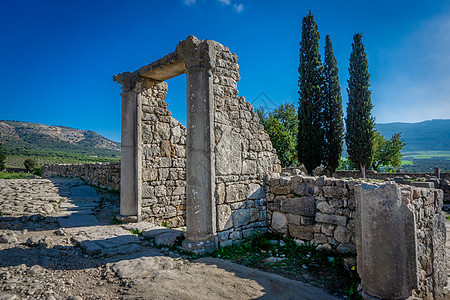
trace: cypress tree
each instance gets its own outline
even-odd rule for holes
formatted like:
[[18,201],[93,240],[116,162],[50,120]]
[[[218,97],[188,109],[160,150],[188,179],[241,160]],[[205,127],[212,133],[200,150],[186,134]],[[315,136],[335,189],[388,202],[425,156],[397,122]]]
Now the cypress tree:
[[362,177],[365,178],[365,172],[366,168],[370,167],[372,161],[374,142],[374,119],[370,112],[373,107],[371,100],[371,94],[369,81],[368,62],[364,46],[362,42],[362,34],[358,33],[353,36],[352,50],[349,61],[350,63],[349,69],[348,90],[348,100],[346,122],[346,134],[345,136],[348,154],[351,161],[354,165],[359,167]]
[[323,73],[324,77],[323,106],[323,112],[322,121],[324,137],[324,141],[323,164],[331,171],[332,175],[338,167],[343,147],[343,139],[344,129],[341,91],[339,81],[337,62],[334,55],[332,47],[332,43],[329,35],[327,35],[325,45],[324,69]]
[[310,11],[309,14],[303,18],[302,27],[302,38],[300,44],[300,62],[298,70],[299,72],[299,105],[298,116],[299,120],[298,129],[298,158],[300,163],[303,163],[310,175],[314,169],[321,164],[322,158],[323,135],[321,127],[322,93],[322,73],[323,67],[321,63],[319,51],[319,41],[320,37],[317,26]]

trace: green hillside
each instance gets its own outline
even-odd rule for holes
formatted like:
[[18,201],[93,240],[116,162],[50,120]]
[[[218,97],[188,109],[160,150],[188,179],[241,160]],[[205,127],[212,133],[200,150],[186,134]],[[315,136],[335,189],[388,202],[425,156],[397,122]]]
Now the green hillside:
[[403,162],[402,169],[408,172],[432,172],[434,167],[438,166],[442,171],[450,171],[450,119],[438,119],[436,120],[431,120],[415,123],[394,123],[376,124],[377,130],[381,132],[386,138],[390,138],[394,133],[401,132],[406,145],[402,152],[403,155],[402,160]]
[[97,133],[92,131],[86,131],[63,126],[54,126],[35,123],[8,121],[0,121],[0,141],[3,145],[3,151],[7,155],[6,164],[9,167],[13,167],[22,168],[24,159],[33,158],[37,160],[39,165],[53,163],[71,163],[94,162],[104,162],[120,160],[120,143],[108,140]]

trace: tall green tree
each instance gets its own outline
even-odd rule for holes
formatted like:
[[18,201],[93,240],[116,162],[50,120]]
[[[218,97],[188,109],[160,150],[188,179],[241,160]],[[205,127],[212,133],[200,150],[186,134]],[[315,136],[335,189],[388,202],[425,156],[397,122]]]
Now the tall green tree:
[[255,109],[260,118],[260,120],[269,136],[270,136],[273,147],[277,150],[277,154],[282,166],[285,167],[289,167],[297,165],[297,142],[298,122],[298,118],[295,106],[289,103],[280,105],[278,108],[268,114],[261,108]]
[[0,144],[0,171],[4,170],[6,168],[5,164],[6,156],[3,152],[2,145],[1,141]]
[[343,149],[343,142],[344,128],[341,91],[339,81],[337,62],[333,52],[332,44],[330,36],[327,34],[325,44],[325,51],[323,77],[324,75],[322,127],[324,135],[324,139],[323,164],[331,171],[332,175],[338,167]]
[[310,175],[314,169],[321,164],[322,160],[323,135],[321,123],[322,101],[323,68],[320,57],[319,50],[319,43],[320,35],[318,31],[318,27],[310,11],[309,14],[303,18],[302,27],[302,38],[300,44],[300,61],[298,70],[299,72],[299,105],[298,116],[299,120],[298,129],[298,158],[300,163],[303,163]]
[[401,166],[401,158],[402,156],[401,151],[405,145],[404,141],[401,137],[401,133],[397,133],[393,134],[390,140],[387,140],[382,134],[375,130],[375,138],[374,155],[373,157],[372,168],[377,171],[380,166],[391,166],[397,168]]
[[360,169],[362,177],[365,178],[365,170],[370,167],[372,162],[374,143],[374,119],[371,113],[373,106],[371,100],[371,94],[369,80],[370,76],[368,70],[368,60],[362,40],[362,34],[358,33],[353,36],[352,50],[349,61],[350,63],[349,69],[348,90],[348,100],[346,122],[346,134],[345,136],[348,154],[352,163]]

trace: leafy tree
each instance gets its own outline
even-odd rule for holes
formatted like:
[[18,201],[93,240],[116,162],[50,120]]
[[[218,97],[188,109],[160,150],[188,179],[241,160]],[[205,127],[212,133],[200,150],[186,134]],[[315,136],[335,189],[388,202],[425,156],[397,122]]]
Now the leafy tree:
[[24,165],[27,171],[27,172],[31,172],[32,171],[36,168],[37,164],[37,161],[35,159],[29,158],[24,161]]
[[277,150],[277,154],[283,167],[289,167],[297,164],[297,139],[296,135],[298,130],[298,118],[295,106],[292,104],[282,104],[276,109],[268,114],[261,108],[255,109],[266,131],[270,136],[273,147]]
[[330,36],[326,35],[325,49],[324,68],[323,72],[324,78],[323,101],[322,127],[324,134],[324,141],[323,164],[331,171],[332,175],[338,167],[343,148],[343,140],[344,130],[342,104],[341,91],[339,81],[337,62],[334,55]]
[[397,168],[401,166],[401,158],[402,156],[401,151],[405,145],[406,145],[401,137],[401,133],[396,133],[392,136],[390,140],[385,139],[385,138],[382,134],[375,130],[375,139],[374,154],[373,158],[372,167],[374,170],[378,170],[379,166],[391,166]]
[[6,168],[5,164],[6,156],[3,152],[2,145],[1,141],[0,144],[0,171],[4,170]]
[[303,163],[310,175],[314,169],[321,164],[322,160],[323,134],[321,126],[322,98],[322,88],[323,80],[322,76],[323,68],[320,58],[319,49],[319,43],[320,35],[318,31],[318,27],[310,11],[309,14],[303,18],[302,27],[302,38],[300,44],[300,48],[299,79],[298,83],[299,87],[299,105],[298,116],[299,120],[298,129],[298,158],[300,163]]
[[371,100],[371,94],[369,81],[368,62],[364,46],[362,42],[362,34],[358,33],[353,36],[352,50],[349,61],[350,60],[348,86],[348,99],[346,122],[346,134],[345,136],[349,157],[353,164],[360,169],[362,177],[365,178],[365,170],[371,166],[373,154],[374,140],[374,119],[371,114],[371,110],[373,106]]

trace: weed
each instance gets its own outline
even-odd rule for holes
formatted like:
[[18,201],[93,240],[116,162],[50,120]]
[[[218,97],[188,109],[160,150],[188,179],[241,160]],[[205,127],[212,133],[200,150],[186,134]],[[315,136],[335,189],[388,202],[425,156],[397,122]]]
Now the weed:
[[137,229],[131,229],[130,231],[133,235],[137,236],[143,232],[141,231],[140,231]]
[[169,224],[166,222],[164,222],[160,225],[163,227],[169,228]]
[[306,281],[311,281],[311,278],[322,287],[334,293],[337,292],[341,295],[346,295],[351,299],[355,299],[359,297],[356,290],[360,281],[358,276],[354,267],[349,267],[345,262],[348,258],[334,249],[330,250],[317,250],[315,246],[310,243],[299,245],[291,238],[284,238],[279,234],[267,233],[265,234],[257,234],[238,244],[219,249],[210,255],[214,257],[231,260],[249,267],[257,268],[297,280]]
[[112,221],[113,224],[115,225],[119,225],[124,224],[122,222],[115,217],[114,217]]

